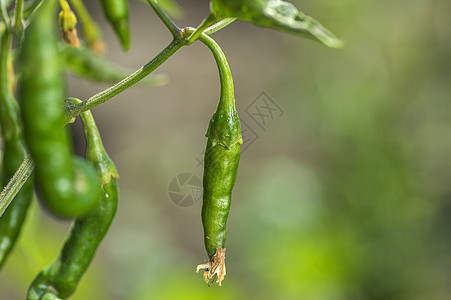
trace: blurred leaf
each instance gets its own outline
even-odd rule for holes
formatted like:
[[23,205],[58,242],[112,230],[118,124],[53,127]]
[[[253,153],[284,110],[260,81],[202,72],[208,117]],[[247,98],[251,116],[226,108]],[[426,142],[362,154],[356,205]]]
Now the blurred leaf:
[[234,17],[244,21],[250,22],[263,27],[268,27],[279,30],[304,36],[315,39],[327,46],[333,48],[340,48],[344,45],[337,37],[313,18],[302,13],[292,4],[288,2],[279,0],[247,0],[243,1],[235,0],[211,0],[211,12],[219,19],[230,17]]

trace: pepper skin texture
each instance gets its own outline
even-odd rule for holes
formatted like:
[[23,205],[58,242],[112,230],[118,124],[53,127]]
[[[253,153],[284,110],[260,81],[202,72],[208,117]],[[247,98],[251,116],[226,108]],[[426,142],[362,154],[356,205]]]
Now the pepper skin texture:
[[64,125],[64,86],[62,69],[57,46],[57,24],[55,20],[56,10],[55,1],[49,0],[44,2],[25,33],[27,37],[24,41],[19,61],[22,75],[18,88],[18,95],[21,102],[21,112],[25,138],[26,143],[36,166],[35,170],[37,190],[44,205],[50,212],[59,217],[68,218],[80,216],[89,212],[98,205],[100,189],[99,179],[93,167],[81,158],[73,156],[71,140],[68,132]]
[[112,222],[116,212],[118,203],[118,190],[117,181],[118,175],[116,167],[104,149],[100,135],[90,111],[82,113],[81,118],[83,123],[87,146],[85,155],[87,160],[92,163],[102,181],[101,185],[100,204],[95,210],[82,217],[76,219],[57,259],[53,262],[40,273],[33,282],[28,291],[28,300],[47,299],[65,299],[72,295],[83,275],[89,266],[95,254],[98,247],[105,236]]

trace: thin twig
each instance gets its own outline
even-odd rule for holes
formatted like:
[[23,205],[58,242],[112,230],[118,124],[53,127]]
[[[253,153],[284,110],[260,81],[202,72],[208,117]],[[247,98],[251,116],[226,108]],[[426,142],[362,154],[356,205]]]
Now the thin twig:
[[194,41],[198,39],[200,35],[204,32],[204,30],[211,26],[217,21],[215,16],[212,14],[211,14],[205,18],[202,22],[188,38],[186,39],[185,44],[188,45],[192,44]]
[[215,23],[207,28],[202,32],[206,34],[206,35],[210,35],[215,33],[220,30],[226,27],[238,19],[236,18],[225,18]]
[[22,187],[28,179],[32,173],[34,169],[34,163],[29,153],[9,182],[3,190],[0,195],[0,217],[1,217]]
[[146,0],[149,5],[150,5],[157,15],[165,25],[171,33],[173,35],[174,39],[180,40],[182,39],[181,30],[175,24],[167,14],[158,3],[156,0]]

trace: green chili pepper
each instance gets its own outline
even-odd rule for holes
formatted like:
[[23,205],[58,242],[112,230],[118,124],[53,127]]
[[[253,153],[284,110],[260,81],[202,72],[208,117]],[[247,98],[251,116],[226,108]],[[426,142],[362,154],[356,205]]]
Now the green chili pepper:
[[[83,47],[77,48],[73,48],[65,44],[60,44],[59,50],[66,68],[72,73],[80,77],[88,79],[92,81],[106,83],[116,83],[131,74],[132,72],[113,64],[104,58]],[[167,80],[167,76],[163,74],[156,75],[150,75],[143,79],[140,83],[153,86],[160,86],[166,84]]]
[[[1,41],[0,58],[0,122],[3,141],[3,148],[2,179],[1,184],[5,186],[26,157],[27,153],[23,138],[22,129],[18,104],[12,93],[12,88],[9,76],[8,67],[11,51],[12,37],[9,32],[5,32],[2,37]],[[0,268],[2,267],[6,259],[13,248],[18,237],[27,213],[33,194],[33,180],[29,179],[24,185],[11,204],[0,218]]]
[[231,202],[231,195],[237,173],[240,156],[240,145],[243,143],[239,118],[235,106],[234,90],[232,76],[224,54],[218,45],[204,33],[199,39],[208,46],[213,53],[219,69],[221,85],[220,99],[218,103],[217,108],[210,121],[206,136],[208,137],[204,160],[203,191],[202,220],[204,231],[204,243],[211,262],[197,266],[197,271],[205,268],[204,277],[205,281],[214,280],[220,285],[226,274],[225,259],[226,224]]
[[97,248],[104,237],[113,219],[117,209],[118,193],[117,180],[118,174],[114,164],[104,149],[99,132],[90,111],[81,114],[87,144],[86,153],[86,159],[93,164],[102,181],[102,188],[100,205],[96,209],[85,216],[76,219],[73,225],[70,233],[57,259],[42,271],[33,282],[29,290],[28,295],[28,300],[43,299],[65,299],[71,295],[75,290],[78,283],[89,265],[95,254]]
[[24,41],[20,59],[22,75],[18,93],[20,97],[22,108],[22,116],[26,143],[36,165],[36,180],[38,189],[47,208],[56,215],[63,217],[70,217],[79,216],[92,210],[98,203],[100,190],[99,185],[99,179],[94,169],[88,163],[77,157],[73,157],[69,135],[66,128],[64,128],[63,79],[57,46],[57,34],[55,15],[55,1],[49,0],[42,4],[33,21],[26,31],[27,37]]
[[121,42],[122,46],[124,50],[128,50],[130,45],[130,41],[129,24],[128,26],[129,18],[129,10],[127,0],[101,0],[101,5],[102,3],[104,13],[107,19],[113,26]]
[[39,299],[42,300],[61,300],[61,298],[59,298],[52,293],[48,292],[50,293],[46,293]]
[[344,44],[333,34],[312,17],[308,16],[297,10],[295,6],[285,1],[277,0],[210,0],[210,8],[211,12],[218,20],[230,17],[234,17],[244,21],[250,22],[258,26],[274,28],[278,30],[301,35],[318,40],[328,47],[339,48]]

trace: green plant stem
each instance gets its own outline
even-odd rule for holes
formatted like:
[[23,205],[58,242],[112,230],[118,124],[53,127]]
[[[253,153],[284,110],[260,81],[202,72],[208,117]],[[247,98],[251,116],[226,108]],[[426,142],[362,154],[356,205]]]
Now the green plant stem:
[[161,7],[156,0],[146,0],[147,2],[152,8],[157,15],[165,25],[171,33],[175,39],[180,41],[182,38],[181,30],[175,24],[167,14]]
[[191,44],[198,39],[202,33],[204,33],[208,35],[210,35],[220,30],[229,25],[237,19],[238,18],[226,18],[218,21],[211,13],[207,18],[205,18],[201,24],[194,30],[194,32],[190,34],[188,38],[184,40],[185,45],[189,45]]
[[29,153],[9,182],[3,190],[0,195],[0,217],[1,217],[15,197],[22,187],[27,180],[30,176],[34,169],[34,163]]
[[183,46],[180,42],[174,39],[167,47],[148,63],[129,76],[113,86],[107,89],[76,105],[70,106],[66,108],[66,120],[69,120],[83,112],[91,109],[107,101],[135,84],[148,75],[169,58],[178,50]]
[[20,30],[23,29],[23,0],[16,0],[15,7],[15,15],[14,20],[15,22],[14,27],[16,30]]
[[235,101],[234,98],[234,91],[232,75],[224,53],[220,47],[212,38],[205,34],[201,33],[198,38],[201,42],[207,46],[213,54],[218,66],[219,72],[220,72],[221,82],[225,82],[228,84],[221,84],[221,99],[227,99],[231,101]]
[[202,32],[206,34],[206,35],[210,35],[224,28],[234,22],[238,18],[226,18],[219,21],[208,27]]

